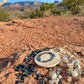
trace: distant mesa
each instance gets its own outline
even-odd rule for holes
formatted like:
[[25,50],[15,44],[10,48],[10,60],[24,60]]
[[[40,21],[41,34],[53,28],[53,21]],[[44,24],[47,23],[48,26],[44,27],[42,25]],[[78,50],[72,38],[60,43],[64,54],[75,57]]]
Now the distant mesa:
[[1,6],[6,6],[19,7],[26,7],[31,6],[38,7],[43,4],[42,2],[34,1],[29,1],[31,2],[27,1],[23,1],[25,2],[21,2],[9,3],[5,3]]
[[[5,3],[1,6],[5,6],[18,7],[26,7],[30,6],[37,7],[41,6],[43,3],[44,2],[32,1],[23,1],[25,2],[21,2],[9,3]],[[57,5],[61,2],[58,1],[53,2]]]

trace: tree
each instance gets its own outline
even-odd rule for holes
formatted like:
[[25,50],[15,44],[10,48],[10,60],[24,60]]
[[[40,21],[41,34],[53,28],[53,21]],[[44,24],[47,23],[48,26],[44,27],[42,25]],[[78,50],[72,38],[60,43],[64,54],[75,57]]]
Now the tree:
[[8,13],[4,11],[0,11],[0,21],[9,21],[10,19],[9,18],[9,14]]
[[84,0],[63,0],[63,1],[60,5],[70,10],[71,10],[72,14],[78,14],[80,10],[79,6],[83,4],[84,4]]
[[40,10],[43,11],[50,9],[50,4],[48,3],[44,3],[40,6]]

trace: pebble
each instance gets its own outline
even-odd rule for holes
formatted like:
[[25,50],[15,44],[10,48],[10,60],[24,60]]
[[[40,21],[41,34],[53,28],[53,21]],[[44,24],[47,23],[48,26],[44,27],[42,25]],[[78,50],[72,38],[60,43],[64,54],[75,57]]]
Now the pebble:
[[72,81],[72,77],[68,77],[67,80],[67,82],[71,82]]
[[75,69],[81,69],[81,66],[78,64],[76,64],[75,67]]
[[73,63],[79,63],[79,60],[76,58],[74,58],[73,61]]
[[71,69],[67,69],[67,74],[70,75],[72,74],[73,68]]
[[58,84],[59,81],[56,79],[52,80],[49,80],[49,84]]
[[15,83],[16,84],[20,83],[19,82],[18,79]]
[[63,57],[63,61],[66,63],[70,62],[69,61],[67,57]]
[[63,77],[60,75],[58,75],[58,78],[61,79]]
[[63,48],[59,48],[60,53],[64,52],[63,51]]
[[55,71],[51,71],[50,70],[49,75],[51,79],[56,79],[57,77],[57,73],[56,75]]
[[25,63],[32,61],[31,60],[31,59],[26,58],[24,59]]
[[78,72],[76,71],[72,71],[72,77],[77,77],[78,76]]
[[48,81],[48,80],[45,76],[44,81]]
[[63,59],[61,57],[60,62],[61,63],[63,63]]
[[45,84],[45,81],[43,80],[39,82],[41,83],[39,84]]
[[72,68],[73,68],[73,63],[67,63],[66,65],[69,69]]

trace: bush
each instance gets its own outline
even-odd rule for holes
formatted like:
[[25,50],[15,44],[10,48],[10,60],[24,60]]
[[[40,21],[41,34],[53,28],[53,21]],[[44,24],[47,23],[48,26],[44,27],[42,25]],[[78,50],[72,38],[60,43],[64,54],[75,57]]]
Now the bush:
[[48,3],[44,3],[40,6],[40,10],[43,11],[50,9],[50,4]]
[[79,13],[80,12],[80,8],[77,6],[73,6],[71,9],[71,13],[74,15]]
[[32,18],[39,17],[43,17],[43,13],[38,7],[36,10],[30,13],[29,17]]
[[7,21],[11,20],[9,18],[9,14],[8,13],[4,11],[0,11],[0,21],[5,21],[3,22]]

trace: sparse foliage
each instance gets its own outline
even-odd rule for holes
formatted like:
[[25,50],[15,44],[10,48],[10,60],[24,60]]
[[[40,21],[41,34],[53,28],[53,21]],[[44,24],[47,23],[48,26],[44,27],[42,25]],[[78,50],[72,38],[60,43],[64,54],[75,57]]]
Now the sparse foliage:
[[8,13],[4,11],[0,11],[0,21],[9,21],[10,19],[9,18],[9,14]]

